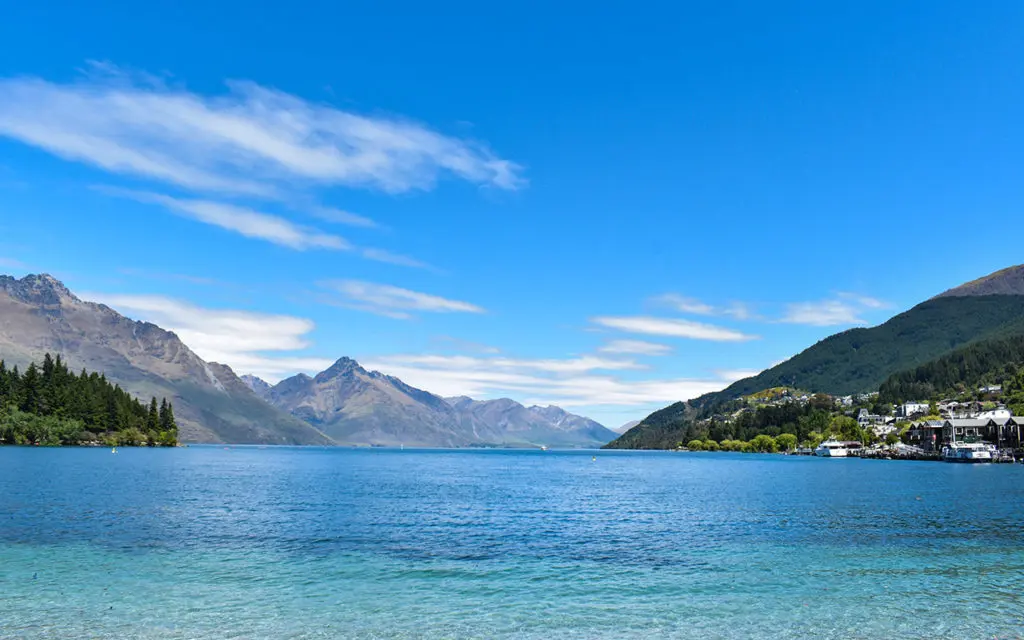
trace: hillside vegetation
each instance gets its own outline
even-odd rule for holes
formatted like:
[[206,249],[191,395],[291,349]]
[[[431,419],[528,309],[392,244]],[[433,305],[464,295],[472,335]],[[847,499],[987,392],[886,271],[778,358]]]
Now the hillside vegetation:
[[769,388],[784,386],[837,395],[846,395],[874,390],[892,373],[923,364],[970,342],[1024,334],[1024,296],[935,297],[875,327],[852,329],[826,338],[792,358],[756,376],[738,381],[719,393],[712,394],[700,404],[744,396]]
[[999,358],[999,350],[1013,348],[1000,342],[1024,335],[1024,295],[942,296],[928,300],[876,327],[852,329],[826,338],[792,358],[753,377],[738,381],[722,391],[708,394],[687,402],[680,402],[653,413],[636,427],[609,444],[608,448],[670,448],[694,433],[694,423],[727,411],[731,402],[778,386],[839,396],[876,391],[893,374],[914,369],[969,345],[991,340],[991,351],[979,350],[969,357]]
[[932,400],[961,395],[986,395],[978,389],[994,385],[1002,386],[1009,397],[1020,385],[1020,373],[1024,365],[1024,335],[1005,339],[981,341],[962,348],[923,365],[891,375],[879,388],[879,402],[898,403],[909,401]]

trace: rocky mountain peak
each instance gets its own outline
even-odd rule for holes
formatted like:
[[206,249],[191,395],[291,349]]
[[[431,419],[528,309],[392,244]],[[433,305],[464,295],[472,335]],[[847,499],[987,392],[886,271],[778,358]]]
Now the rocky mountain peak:
[[509,398],[476,401],[466,395],[444,398],[410,385],[395,377],[376,372],[369,372],[350,358],[340,358],[330,368],[311,379],[302,373],[276,384],[266,397],[272,404],[314,425],[339,443],[444,447],[486,445],[524,446],[540,443],[551,446],[599,446],[613,439],[615,434],[591,420],[567,413],[556,407],[528,408]]
[[79,301],[64,284],[49,274],[29,274],[19,280],[10,276],[0,276],[0,290],[6,291],[12,298],[29,304],[49,306],[61,304],[64,300]]
[[323,382],[337,377],[354,373],[366,373],[356,360],[346,357],[341,357],[331,367],[318,374],[314,379],[318,382]]
[[499,399],[484,400],[479,402],[494,408],[499,408],[504,410],[522,407],[520,403],[508,398],[497,398]]
[[241,381],[245,383],[257,396],[264,398],[268,395],[272,387],[269,383],[254,375],[247,374],[240,376]]
[[534,405],[529,407],[529,410],[535,413],[549,417],[559,417],[568,415],[568,412],[558,406],[550,405],[544,406]]

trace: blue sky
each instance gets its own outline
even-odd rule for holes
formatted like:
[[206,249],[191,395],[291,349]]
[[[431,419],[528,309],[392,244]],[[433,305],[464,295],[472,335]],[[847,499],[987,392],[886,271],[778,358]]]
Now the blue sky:
[[846,327],[876,324],[941,290],[1022,260],[1014,241],[1023,231],[1024,6],[1017,3],[711,3],[461,4],[292,2],[269,7],[237,2],[2,3],[0,25],[0,270],[8,273],[51,272],[82,295],[175,330],[201,355],[274,380],[298,371],[317,371],[343,354],[433,392],[559,404],[614,426],[771,365]]

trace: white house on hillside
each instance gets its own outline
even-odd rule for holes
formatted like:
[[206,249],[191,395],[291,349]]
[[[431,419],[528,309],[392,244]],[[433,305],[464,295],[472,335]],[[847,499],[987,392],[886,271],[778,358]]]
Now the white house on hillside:
[[915,415],[927,415],[930,407],[929,403],[923,402],[907,402],[900,406],[898,410],[901,417],[911,417]]

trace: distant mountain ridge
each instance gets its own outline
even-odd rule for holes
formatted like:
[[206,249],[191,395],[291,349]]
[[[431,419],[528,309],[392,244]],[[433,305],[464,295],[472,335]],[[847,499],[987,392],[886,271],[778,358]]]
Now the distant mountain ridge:
[[71,368],[102,372],[108,379],[140,398],[166,397],[173,403],[182,441],[281,444],[328,444],[329,439],[309,425],[264,403],[225,365],[204,361],[193,352],[173,333],[150,323],[133,321],[104,305],[82,301],[51,275],[28,275],[20,280],[9,276],[0,276],[0,357],[10,365],[24,366],[48,352],[61,355]]
[[[340,444],[362,444],[449,447],[478,446],[538,446],[596,447],[611,441],[617,434],[592,420],[566,412],[558,407],[526,407],[509,399],[477,401],[467,397],[445,399],[407,384],[399,379],[374,371],[367,371],[351,358],[341,358],[326,370],[312,377],[302,373],[284,380],[266,390],[263,396],[275,406],[315,426]],[[246,380],[257,393],[268,383],[249,376]]]
[[845,395],[876,390],[892,374],[917,367],[978,341],[999,340],[1024,334],[1024,269],[1023,265],[1008,268],[952,289],[920,304],[875,327],[850,329],[824,339],[790,359],[752,377],[735,382],[723,390],[674,404],[655,412],[607,446],[614,448],[659,448],[674,445],[672,439],[688,422],[710,414],[723,403],[767,389],[782,386],[835,395]]
[[588,418],[569,413],[557,406],[525,406],[507,398],[477,401],[464,397],[446,399],[450,404],[465,415],[476,425],[478,431],[488,429],[497,431],[510,442],[526,441],[543,443],[555,446],[592,445],[599,442],[606,443],[616,436],[615,432]]

